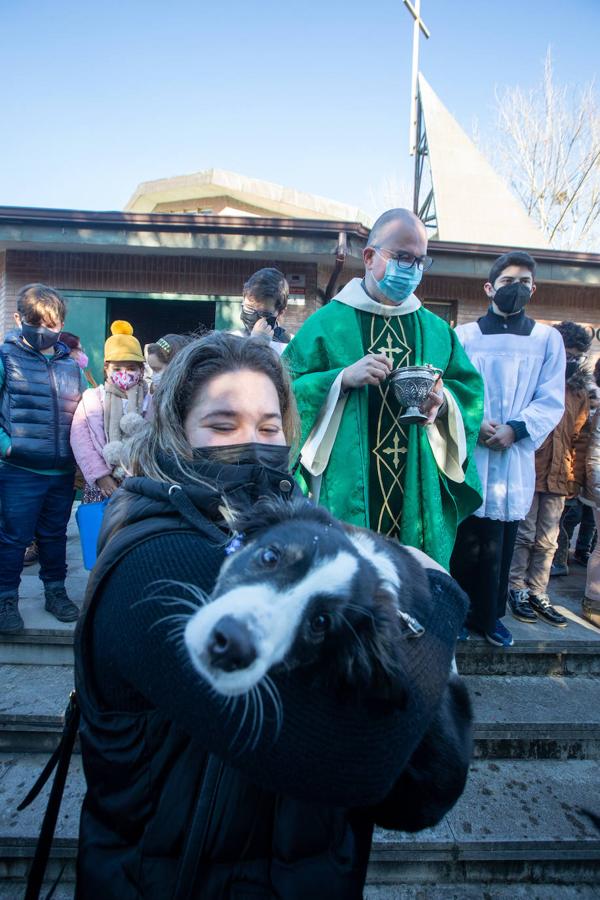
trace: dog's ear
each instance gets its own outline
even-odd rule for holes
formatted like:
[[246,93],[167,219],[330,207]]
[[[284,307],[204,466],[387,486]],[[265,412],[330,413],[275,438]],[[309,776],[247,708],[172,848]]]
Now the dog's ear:
[[397,603],[395,592],[380,584],[373,599],[367,632],[362,634],[361,638],[368,648],[372,671],[367,696],[371,699],[389,704],[398,709],[404,709],[408,701],[408,690],[401,660],[403,640],[401,627],[397,614]]

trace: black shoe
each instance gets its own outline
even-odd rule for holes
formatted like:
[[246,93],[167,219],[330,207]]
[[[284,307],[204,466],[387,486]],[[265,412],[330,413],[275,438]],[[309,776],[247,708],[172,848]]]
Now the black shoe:
[[590,553],[586,551],[575,551],[575,552],[572,558],[573,561],[584,567],[587,567],[590,555]]
[[16,634],[24,631],[24,622],[18,610],[18,592],[11,593],[0,596],[0,633],[9,634]]
[[528,624],[533,624],[538,621],[538,616],[530,604],[528,598],[528,591],[510,588],[508,596],[508,606],[513,617],[518,620]]
[[529,593],[529,602],[531,606],[537,613],[539,617],[548,623],[557,627],[564,627],[568,624],[567,619],[554,608],[551,604],[547,594],[534,595]]
[[77,620],[79,616],[79,609],[69,598],[63,585],[50,586],[46,584],[45,589],[45,609],[61,622],[72,622]]

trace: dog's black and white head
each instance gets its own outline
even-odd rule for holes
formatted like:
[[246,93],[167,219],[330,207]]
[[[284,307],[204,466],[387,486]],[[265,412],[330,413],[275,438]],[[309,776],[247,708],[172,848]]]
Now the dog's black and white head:
[[[400,546],[363,530],[346,527],[306,501],[264,503],[253,509],[253,522],[238,523],[248,536],[245,544],[225,561],[210,600],[189,619],[183,638],[194,666],[219,694],[233,696],[250,692],[273,667],[302,668],[335,689],[387,700],[401,706],[405,700],[402,655],[405,638],[419,634],[420,624],[405,612],[408,603],[429,589],[424,569]],[[418,601],[407,608],[418,608]]]

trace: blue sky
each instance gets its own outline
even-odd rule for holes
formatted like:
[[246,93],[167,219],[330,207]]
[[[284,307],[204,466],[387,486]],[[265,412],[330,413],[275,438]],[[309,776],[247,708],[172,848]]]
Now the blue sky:
[[[215,166],[296,187],[375,211],[387,182],[409,182],[411,170],[407,142],[412,19],[400,0],[378,0],[374,3],[351,0],[257,0],[253,1],[153,0],[85,0],[0,0],[0,204],[91,209],[121,209],[140,181],[188,173]],[[476,119],[484,136],[492,128],[495,85],[518,84],[528,88],[539,79],[547,46],[552,46],[558,80],[580,85],[599,75],[600,0],[422,0],[422,15],[433,36],[421,44],[421,68],[435,91],[469,133]]]

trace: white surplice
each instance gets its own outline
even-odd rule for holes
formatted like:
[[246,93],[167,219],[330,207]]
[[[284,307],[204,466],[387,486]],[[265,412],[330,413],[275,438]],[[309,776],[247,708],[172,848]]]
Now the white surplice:
[[555,328],[536,322],[530,335],[502,334],[483,334],[477,322],[456,327],[456,333],[469,358],[483,378],[485,391],[484,419],[504,424],[511,420],[524,422],[529,436],[516,442],[505,451],[493,451],[478,443],[474,455],[483,491],[483,503],[474,515],[502,521],[516,521],[525,518],[530,508],[535,488],[535,452],[559,422],[564,412],[565,376],[565,353],[562,337]]

